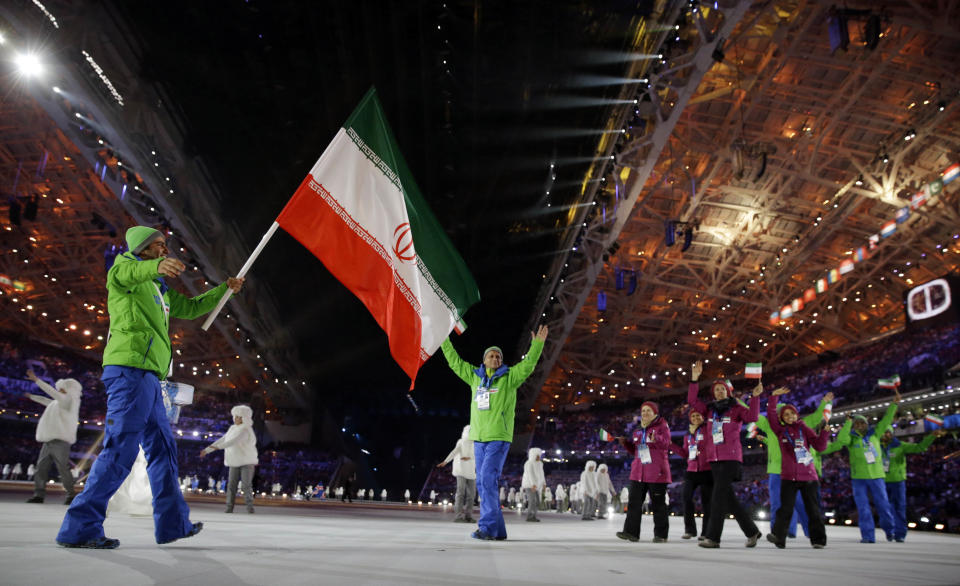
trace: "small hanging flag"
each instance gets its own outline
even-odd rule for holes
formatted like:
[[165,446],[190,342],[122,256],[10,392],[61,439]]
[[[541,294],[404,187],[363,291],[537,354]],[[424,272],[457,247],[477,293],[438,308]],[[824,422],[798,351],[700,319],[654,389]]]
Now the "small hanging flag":
[[827,281],[824,277],[816,280],[816,293],[821,294],[825,292],[828,288]]
[[880,237],[879,234],[872,234],[868,240],[868,244],[869,250],[873,250],[879,245],[879,241]]
[[793,310],[791,305],[786,305],[781,308],[780,315],[780,319],[786,319],[790,318],[793,314]]
[[897,388],[900,384],[900,378],[898,374],[891,377],[878,379],[878,386],[881,388]]
[[829,422],[832,415],[832,402],[828,402],[824,407],[823,412],[823,417],[825,421]]
[[756,423],[749,423],[747,427],[747,435],[748,439],[752,439],[757,437],[759,433]]
[[839,273],[842,275],[846,274],[854,270],[855,266],[853,261],[849,259],[845,259],[840,263],[839,268]]
[[884,224],[881,228],[880,235],[883,239],[893,235],[896,231],[896,222],[892,220]]
[[827,279],[829,285],[837,282],[840,277],[840,272],[836,269],[830,269]]
[[613,436],[608,432],[600,427],[599,432],[599,439],[602,441],[609,442],[614,440],[614,436]]
[[779,323],[780,317],[780,313],[779,311],[775,311],[770,314],[769,319],[769,323],[772,325],[776,325]]
[[943,425],[943,418],[935,414],[927,413],[925,416],[925,421],[937,426],[942,427]]
[[762,363],[746,363],[744,372],[747,379],[760,379],[762,372]]
[[910,216],[910,210],[909,206],[905,206],[901,208],[896,212],[895,220],[897,224],[901,224],[908,220]]
[[960,173],[960,163],[955,163],[946,169],[943,173],[941,179],[944,185],[953,181]]
[[816,298],[816,293],[815,289],[811,287],[804,291],[803,298],[804,303],[809,303],[813,302]]
[[597,308],[599,312],[606,311],[607,307],[607,297],[606,293],[601,291],[597,295]]

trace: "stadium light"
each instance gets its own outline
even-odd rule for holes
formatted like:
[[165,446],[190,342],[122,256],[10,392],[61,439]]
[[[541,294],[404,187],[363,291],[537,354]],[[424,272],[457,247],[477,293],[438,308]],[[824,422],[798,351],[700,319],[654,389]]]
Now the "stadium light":
[[42,75],[43,71],[43,65],[35,54],[21,53],[16,55],[14,61],[20,73],[25,77],[38,77]]

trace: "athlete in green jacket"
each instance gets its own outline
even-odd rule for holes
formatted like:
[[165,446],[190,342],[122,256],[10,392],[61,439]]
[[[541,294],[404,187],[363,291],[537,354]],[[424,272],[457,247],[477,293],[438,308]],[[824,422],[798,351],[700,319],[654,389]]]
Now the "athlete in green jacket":
[[103,365],[125,366],[151,371],[163,381],[170,372],[172,351],[169,336],[169,318],[194,319],[212,310],[229,286],[226,282],[196,297],[189,298],[168,287],[163,277],[179,275],[173,269],[184,266],[177,260],[163,257],[149,258],[149,252],[140,257],[128,251],[118,256],[107,275],[107,299],[110,324],[109,334],[103,358]]
[[107,274],[106,286],[110,328],[103,361],[103,380],[107,396],[103,447],[92,468],[83,492],[75,498],[66,514],[56,541],[64,547],[111,549],[119,546],[118,540],[105,537],[103,527],[107,503],[129,473],[141,445],[147,457],[150,482],[152,486],[156,542],[161,544],[196,535],[202,528],[202,523],[193,523],[179,486],[176,442],[166,413],[160,381],[168,375],[171,365],[171,346],[168,332],[170,317],[195,318],[213,309],[226,288],[238,293],[244,279],[228,279],[226,283],[198,297],[188,298],[168,288],[163,278],[177,278],[186,268],[182,262],[167,256],[168,250],[162,233],[150,227],[136,226],[126,232],[129,251],[118,256]]
[[478,495],[481,500],[481,515],[478,521],[478,529],[471,535],[478,540],[506,540],[506,530],[498,498],[498,484],[503,465],[513,437],[517,389],[533,371],[540,357],[548,331],[547,326],[541,326],[532,338],[531,345],[522,361],[512,367],[504,366],[502,350],[495,346],[488,348],[483,355],[483,363],[478,367],[472,366],[460,358],[449,339],[445,340],[440,346],[452,371],[469,386],[471,400],[470,439],[474,441],[474,458],[476,469]]
[[945,434],[944,430],[938,430],[924,437],[919,444],[903,442],[893,436],[892,430],[888,429],[881,438],[883,466],[886,472],[885,483],[888,497],[894,517],[894,528],[892,539],[898,542],[904,542],[907,533],[906,516],[906,455],[924,453],[937,438]]
[[[760,415],[756,424],[757,429],[762,433],[758,437],[765,445],[767,449],[768,490],[770,505],[770,524],[772,533],[775,516],[781,505],[780,498],[781,451],[779,438],[773,433],[766,415]],[[796,528],[798,519],[805,533],[809,537],[808,518],[799,492],[798,492],[793,516],[790,521],[787,533],[788,537],[796,537]],[[825,407],[833,401],[833,392],[828,392],[821,401],[816,411],[802,418],[803,422],[811,428],[816,427],[822,419]],[[816,451],[811,448],[809,450],[814,456],[817,465],[818,475],[820,472],[820,459]]]
[[883,417],[875,428],[870,429],[865,416],[855,415],[847,420],[834,440],[823,453],[829,453],[845,447],[848,452],[855,503],[857,507],[861,539],[861,543],[875,543],[875,525],[870,503],[871,498],[877,510],[880,526],[885,532],[888,540],[893,538],[894,522],[892,513],[883,480],[885,475],[881,455],[881,446],[879,437],[890,428],[900,401],[900,393],[895,390],[896,396]]

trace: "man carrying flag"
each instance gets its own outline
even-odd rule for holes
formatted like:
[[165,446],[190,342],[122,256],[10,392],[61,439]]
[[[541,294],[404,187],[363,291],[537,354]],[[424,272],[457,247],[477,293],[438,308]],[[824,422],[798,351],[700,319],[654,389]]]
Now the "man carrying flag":
[[533,371],[541,355],[548,332],[547,326],[540,326],[536,334],[532,336],[530,348],[521,362],[511,367],[504,365],[502,350],[495,345],[484,350],[482,363],[479,367],[471,365],[461,359],[448,338],[443,341],[440,347],[451,369],[470,387],[471,397],[470,439],[474,441],[474,451],[478,494],[481,500],[481,513],[477,531],[471,534],[473,538],[483,540],[505,540],[507,536],[503,517],[498,500],[498,485],[501,471],[512,441],[516,403],[516,391]]

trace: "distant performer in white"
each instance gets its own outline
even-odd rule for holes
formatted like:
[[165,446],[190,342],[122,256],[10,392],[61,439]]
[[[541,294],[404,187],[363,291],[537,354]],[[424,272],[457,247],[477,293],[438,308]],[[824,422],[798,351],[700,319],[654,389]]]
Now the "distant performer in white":
[[474,442],[470,438],[470,425],[465,425],[461,437],[457,442],[454,448],[437,467],[442,467],[453,461],[452,473],[456,479],[457,484],[454,507],[454,522],[464,522],[473,523],[472,513],[476,494],[476,474],[474,458]]
[[252,409],[246,405],[237,405],[230,410],[234,423],[228,430],[225,435],[200,452],[201,457],[220,449],[224,450],[224,463],[229,469],[225,513],[232,513],[239,483],[242,479],[246,507],[248,513],[254,513],[254,499],[253,482],[254,468],[258,462],[258,454],[256,446],[256,437],[253,430]]
[[32,503],[43,503],[44,499],[49,467],[52,461],[56,466],[66,493],[65,504],[69,505],[75,496],[74,482],[69,463],[70,446],[76,442],[82,387],[77,380],[70,378],[56,381],[55,387],[38,378],[32,370],[27,370],[27,377],[49,396],[29,394],[25,395],[30,399],[46,407],[37,424],[36,441],[42,443],[34,478],[34,495],[25,502]]

